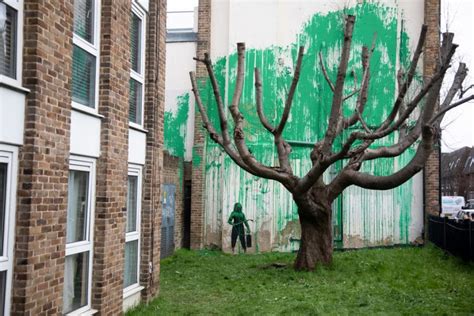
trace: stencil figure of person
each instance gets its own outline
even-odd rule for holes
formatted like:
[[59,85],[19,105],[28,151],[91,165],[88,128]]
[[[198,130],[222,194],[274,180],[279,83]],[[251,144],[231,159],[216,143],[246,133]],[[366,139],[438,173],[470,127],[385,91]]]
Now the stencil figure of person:
[[247,229],[247,234],[250,234],[250,228],[248,224],[248,220],[246,219],[245,215],[242,210],[242,206],[239,202],[234,204],[234,209],[230,216],[228,220],[228,224],[232,225],[231,240],[232,251],[235,255],[235,247],[238,236],[242,247],[245,253],[247,248],[246,245],[244,226],[245,225]]

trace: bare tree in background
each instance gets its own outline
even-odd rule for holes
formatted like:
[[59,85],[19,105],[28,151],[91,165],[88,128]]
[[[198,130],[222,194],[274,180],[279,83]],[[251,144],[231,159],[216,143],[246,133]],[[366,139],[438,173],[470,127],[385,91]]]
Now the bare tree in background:
[[[332,105],[324,138],[315,143],[310,155],[312,166],[306,175],[299,177],[293,173],[290,163],[291,146],[283,139],[282,134],[288,119],[301,70],[304,48],[300,46],[294,74],[279,124],[273,126],[263,114],[262,83],[259,69],[255,68],[256,110],[262,124],[273,136],[278,155],[278,166],[268,166],[258,162],[247,146],[243,129],[244,118],[239,109],[245,71],[245,43],[237,43],[238,64],[235,88],[229,110],[234,123],[233,140],[230,135],[224,104],[213,69],[209,54],[195,60],[205,64],[217,103],[221,133],[217,132],[210,120],[201,99],[194,71],[190,73],[193,90],[203,123],[212,140],[219,144],[236,164],[253,175],[278,181],[290,192],[297,206],[302,232],[300,247],[294,267],[299,270],[313,270],[317,264],[331,264],[333,252],[332,217],[331,203],[349,186],[354,185],[368,189],[385,190],[394,188],[404,183],[421,170],[440,136],[440,122],[448,110],[474,99],[472,95],[453,103],[454,97],[462,91],[462,85],[467,73],[466,64],[460,63],[452,84],[443,101],[439,104],[440,91],[443,80],[457,46],[453,41],[453,33],[443,33],[439,62],[433,76],[425,80],[422,87],[412,96],[408,98],[407,93],[412,84],[426,37],[427,27],[423,26],[410,66],[406,71],[400,69],[397,76],[398,92],[394,104],[384,106],[391,109],[387,117],[376,127],[369,127],[363,118],[370,82],[370,59],[375,46],[375,38],[372,47],[363,47],[361,54],[363,73],[359,88],[349,95],[344,95],[344,86],[348,72],[351,45],[355,21],[355,16],[346,16],[344,37],[336,81],[329,78],[320,53],[320,63],[324,76],[333,93]],[[377,176],[360,171],[361,165],[369,160],[399,156],[412,146],[418,141],[416,153],[407,165],[388,176]],[[336,177],[328,183],[323,182],[323,174],[332,164],[344,159],[345,165]],[[375,148],[371,146],[375,141],[393,133],[399,133],[398,142],[388,146]],[[358,97],[353,114],[346,118],[342,113],[343,104],[349,97]],[[352,131],[344,141],[340,150],[333,150],[334,140],[350,127]],[[415,116],[415,123],[410,127],[406,124]]]

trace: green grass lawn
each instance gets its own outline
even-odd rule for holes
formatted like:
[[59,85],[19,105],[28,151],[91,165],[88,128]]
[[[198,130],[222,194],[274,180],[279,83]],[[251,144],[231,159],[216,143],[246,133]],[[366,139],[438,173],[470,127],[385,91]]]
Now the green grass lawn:
[[[408,315],[419,314],[474,314],[474,264],[465,263],[447,255],[432,245],[422,248],[369,249],[353,251],[335,252],[333,266],[326,268],[320,268],[313,272],[295,272],[292,268],[293,254],[273,253],[253,255],[229,255],[214,251],[190,251],[182,250],[161,262],[160,295],[148,305],[140,305],[126,315],[168,315],[172,314],[211,315],[275,315],[336,314],[341,315],[404,314]],[[283,268],[276,263],[287,264]]]

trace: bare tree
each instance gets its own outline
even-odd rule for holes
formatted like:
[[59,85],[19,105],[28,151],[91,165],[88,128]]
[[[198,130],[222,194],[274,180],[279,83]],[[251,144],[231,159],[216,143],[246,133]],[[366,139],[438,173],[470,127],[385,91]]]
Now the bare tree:
[[[294,74],[279,124],[273,126],[264,115],[262,108],[262,84],[259,69],[255,68],[256,110],[262,124],[273,136],[278,155],[278,166],[268,166],[258,162],[246,144],[243,126],[244,118],[239,109],[245,70],[245,43],[237,43],[238,64],[235,88],[229,111],[234,122],[233,141],[230,136],[226,112],[209,55],[195,59],[206,66],[217,103],[220,125],[220,134],[211,123],[201,99],[194,71],[190,73],[193,90],[203,123],[212,140],[219,144],[236,164],[253,175],[278,181],[290,192],[297,206],[302,232],[300,247],[294,267],[299,270],[313,270],[317,264],[328,264],[332,262],[333,247],[331,203],[349,186],[354,185],[368,189],[385,190],[395,188],[408,180],[422,169],[440,135],[440,122],[447,111],[474,98],[472,95],[453,103],[454,96],[463,91],[462,84],[467,74],[465,63],[460,63],[452,84],[442,103],[439,103],[441,85],[457,45],[453,44],[453,33],[444,33],[440,52],[440,58],[434,75],[426,80],[421,88],[409,98],[407,94],[414,80],[418,62],[422,53],[428,27],[423,26],[410,66],[406,71],[400,69],[397,76],[398,93],[393,104],[389,105],[391,110],[386,118],[377,127],[369,126],[362,117],[367,100],[370,81],[370,59],[375,46],[375,36],[372,47],[362,47],[362,63],[363,75],[358,89],[348,95],[344,95],[344,86],[347,76],[355,16],[346,16],[343,44],[336,80],[332,81],[325,68],[321,54],[320,63],[325,78],[333,93],[332,105],[324,138],[315,143],[310,155],[312,166],[308,173],[302,177],[294,176],[289,159],[291,145],[283,139],[282,134],[288,119],[299,78],[305,49],[300,46]],[[377,176],[359,171],[364,161],[399,156],[418,141],[416,153],[408,164],[389,176]],[[323,180],[323,173],[333,164],[343,159],[345,164],[339,174],[327,184]],[[399,133],[398,142],[388,146],[373,148],[373,142],[393,133]],[[342,113],[343,104],[348,98],[357,95],[356,106],[351,116],[345,117]],[[352,131],[338,151],[333,149],[334,140],[350,127]],[[406,123],[415,116],[415,125],[408,127]]]

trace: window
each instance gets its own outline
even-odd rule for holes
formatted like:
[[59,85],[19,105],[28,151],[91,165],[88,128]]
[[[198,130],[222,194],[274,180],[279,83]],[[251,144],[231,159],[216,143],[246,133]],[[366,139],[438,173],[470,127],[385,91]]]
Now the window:
[[22,21],[23,17],[22,12],[23,1],[13,0],[0,0],[0,81],[15,85],[20,85],[22,44]]
[[129,89],[129,119],[130,123],[141,126],[143,121],[144,81],[144,64],[145,20],[145,14],[133,1],[132,8],[130,30],[130,55],[131,67]]
[[84,109],[96,109],[97,102],[98,98],[97,93],[98,88],[99,50],[99,0],[74,0],[73,44],[72,81],[72,100],[74,106]]
[[11,291],[11,287],[13,271],[13,258],[14,238],[15,216],[16,181],[17,175],[17,148],[10,146],[0,144],[0,315],[9,315],[10,311]]
[[95,176],[95,161],[91,159],[71,157],[68,185],[68,197],[66,239],[66,252],[63,297],[63,313],[66,314],[74,311],[78,313],[90,309],[92,266],[94,198]]
[[127,216],[126,222],[125,255],[124,278],[124,296],[127,296],[127,292],[131,294],[140,289],[139,284],[140,243],[140,230],[141,198],[141,177],[142,169],[138,166],[130,166],[128,174],[127,208],[126,216]]

